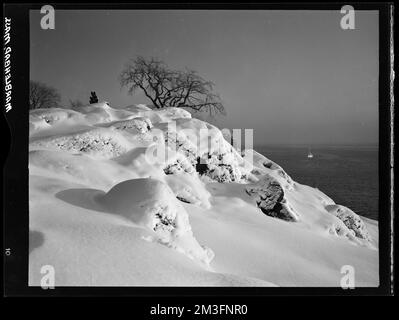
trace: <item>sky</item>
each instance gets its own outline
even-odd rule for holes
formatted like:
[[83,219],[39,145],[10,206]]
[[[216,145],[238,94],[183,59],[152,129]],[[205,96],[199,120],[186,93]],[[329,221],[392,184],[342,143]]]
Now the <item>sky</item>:
[[355,30],[344,30],[340,28],[341,11],[279,11],[141,10],[55,10],[55,30],[42,30],[40,26],[41,15],[39,11],[31,11],[30,78],[58,88],[66,106],[70,100],[78,99],[88,103],[90,91],[96,91],[99,100],[108,101],[112,106],[117,108],[137,103],[150,103],[142,94],[129,95],[125,89],[121,89],[118,78],[126,62],[137,55],[160,58],[172,68],[181,69],[188,68],[196,70],[201,76],[215,83],[215,89],[222,99],[228,115],[210,120],[220,128],[254,129],[254,145],[279,144],[326,144],[335,145],[378,144],[378,11],[355,11]]

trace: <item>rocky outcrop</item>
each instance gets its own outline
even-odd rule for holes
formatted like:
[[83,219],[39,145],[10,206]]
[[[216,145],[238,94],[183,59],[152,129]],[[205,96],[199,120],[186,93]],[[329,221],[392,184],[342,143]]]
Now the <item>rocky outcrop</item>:
[[333,204],[335,205],[328,205],[325,207],[327,211],[335,216],[343,222],[348,229],[352,232],[355,237],[369,241],[372,240],[366,226],[360,216],[355,213],[345,206],[339,205]]
[[297,221],[298,219],[297,215],[287,206],[286,200],[284,197],[284,191],[280,184],[274,179],[267,175],[257,183],[253,185],[246,187],[246,191],[248,195],[255,199],[257,205],[261,210],[264,213],[269,216],[278,218],[287,221]]

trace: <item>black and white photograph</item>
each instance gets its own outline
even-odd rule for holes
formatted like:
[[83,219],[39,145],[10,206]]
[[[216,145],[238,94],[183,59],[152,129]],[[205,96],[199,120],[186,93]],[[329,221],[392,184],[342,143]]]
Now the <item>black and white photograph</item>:
[[[26,53],[30,64],[25,86],[30,100],[19,106],[10,98],[3,111],[6,116],[23,108],[28,112],[27,121],[27,181],[29,245],[26,286],[50,289],[61,287],[146,287],[336,288],[346,292],[360,288],[379,288],[384,281],[381,277],[381,250],[388,252],[392,208],[389,202],[389,180],[382,187],[382,161],[388,161],[381,154],[381,100],[389,101],[389,83],[382,83],[381,56],[381,31],[382,18],[378,9],[356,9],[356,5],[344,4],[330,8],[302,8],[242,9],[117,8],[45,5],[29,10],[29,47]],[[19,94],[14,84],[12,94]]]

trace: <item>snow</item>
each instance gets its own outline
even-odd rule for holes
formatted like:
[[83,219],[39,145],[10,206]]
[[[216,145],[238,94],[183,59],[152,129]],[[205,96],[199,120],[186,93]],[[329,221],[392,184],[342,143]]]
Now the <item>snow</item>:
[[185,173],[178,173],[176,174],[168,175],[164,178],[168,184],[173,191],[176,197],[183,202],[197,205],[206,209],[211,209],[210,199],[211,195],[206,188],[205,183],[198,178],[200,177]]
[[154,110],[142,104],[116,109],[104,101],[73,110],[61,109],[40,109],[30,112],[29,185],[30,228],[29,285],[40,285],[42,265],[53,265],[56,273],[55,285],[68,286],[340,286],[342,266],[351,265],[356,269],[355,286],[378,286],[378,222],[358,215],[348,208],[338,204],[319,190],[296,182],[277,164],[253,150],[236,151],[225,139],[219,129],[205,122],[194,118],[185,110],[174,108]]
[[105,194],[99,194],[95,197],[95,201],[100,204],[104,211],[121,215],[132,221],[136,224],[144,227],[152,231],[156,234],[156,240],[185,254],[191,258],[196,259],[208,265],[213,256],[213,252],[208,248],[201,247],[192,235],[187,213],[167,184],[158,180],[141,178],[124,181],[116,185]]

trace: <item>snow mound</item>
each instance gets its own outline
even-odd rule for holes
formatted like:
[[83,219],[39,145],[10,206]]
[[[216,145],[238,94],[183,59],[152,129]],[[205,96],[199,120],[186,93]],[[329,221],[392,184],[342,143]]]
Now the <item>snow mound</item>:
[[134,116],[134,113],[127,110],[121,109],[116,109],[111,107],[108,102],[101,102],[87,105],[75,108],[75,110],[85,115],[86,122],[93,124],[100,123],[104,123],[129,118]]
[[355,214],[353,211],[346,207],[341,205],[327,205],[326,208],[327,211],[335,216],[342,221],[347,228],[351,230],[352,234],[358,238],[370,241],[372,240],[370,235],[365,224],[359,215]]
[[127,120],[122,120],[113,122],[106,125],[105,126],[112,129],[126,131],[130,132],[132,134],[140,134],[148,132],[152,127],[153,126],[150,120],[150,119],[143,117],[137,117]]
[[57,108],[52,108],[50,109],[37,109],[30,111],[29,116],[29,126],[30,136],[34,136],[40,132],[48,132],[53,135],[55,129],[61,130],[65,127],[68,127],[80,125],[86,125],[87,123],[83,114],[72,110]]
[[138,104],[136,105],[130,105],[123,108],[123,110],[127,110],[131,112],[139,112],[145,111],[149,111],[153,110],[146,105],[144,104]]
[[265,174],[260,181],[255,184],[250,185],[245,188],[247,194],[254,198],[258,207],[267,215],[273,217],[288,221],[298,221],[298,216],[291,208],[287,203],[287,201],[284,196],[284,191],[279,182],[270,176]]
[[156,178],[162,180],[165,175],[163,168],[165,164],[162,162],[159,163],[151,160],[151,154],[152,150],[151,146],[149,147],[137,147],[133,148],[129,151],[117,157],[112,159],[112,160],[126,168],[131,171],[136,173],[140,177],[145,178],[149,177]]
[[104,195],[97,198],[98,202],[111,212],[119,214],[123,216],[137,224],[155,232],[158,241],[171,247],[185,254],[191,258],[196,259],[204,263],[209,264],[214,255],[209,248],[201,247],[193,236],[187,213],[175,197],[174,194],[167,184],[155,179],[133,179],[124,181],[114,186]]
[[191,119],[191,114],[187,111],[183,109],[179,108],[172,107],[168,107],[168,108],[161,109],[156,111],[157,115],[161,118],[161,121],[166,122],[170,122],[171,120],[184,119]]
[[73,182],[78,182],[85,185],[89,185],[95,188],[103,189],[112,187],[115,184],[127,179],[131,179],[139,177],[137,173],[122,166],[110,160],[101,160],[93,159],[83,154],[72,154],[68,152],[57,150],[33,150],[29,152],[29,168],[30,174],[45,174],[48,176]]
[[184,202],[200,206],[208,210],[211,206],[210,201],[211,194],[207,191],[204,183],[196,176],[191,175],[186,173],[179,173],[181,174],[169,175],[165,178],[167,183],[174,193],[179,200]]
[[144,117],[150,119],[153,124],[169,122],[173,120],[184,118],[191,118],[191,114],[187,111],[182,109],[172,107],[161,109],[152,109],[145,105],[132,105],[134,106],[129,106],[122,109],[133,113],[135,117]]
[[252,163],[252,169],[251,173],[257,177],[261,177],[266,174],[270,175],[274,178],[286,189],[293,190],[295,183],[291,177],[285,172],[283,168],[268,158],[252,149],[248,149],[243,151],[243,158],[251,163]]

